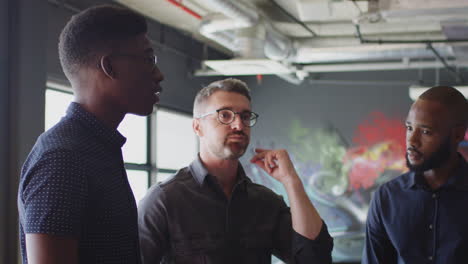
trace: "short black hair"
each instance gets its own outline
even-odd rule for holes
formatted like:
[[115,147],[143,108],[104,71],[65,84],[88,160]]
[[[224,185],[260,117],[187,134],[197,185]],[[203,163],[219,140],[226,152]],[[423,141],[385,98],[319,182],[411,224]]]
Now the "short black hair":
[[451,113],[455,121],[459,124],[466,126],[468,126],[468,102],[464,95],[454,87],[446,86],[436,86],[429,89],[420,95],[418,99],[424,100],[435,101],[447,107]]
[[110,5],[101,5],[86,9],[73,16],[63,29],[60,35],[58,48],[60,61],[65,74],[69,78],[82,67],[98,63],[97,56],[103,52],[109,51],[118,46],[120,42],[147,32],[147,26],[145,18],[139,14],[126,8]]

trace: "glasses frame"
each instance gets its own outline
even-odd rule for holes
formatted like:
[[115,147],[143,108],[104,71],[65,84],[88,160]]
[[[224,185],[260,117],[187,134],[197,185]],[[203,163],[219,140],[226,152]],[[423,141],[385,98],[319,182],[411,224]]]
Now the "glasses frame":
[[143,59],[144,63],[145,63],[150,66],[153,71],[157,66],[158,61],[158,57],[157,56],[153,54],[149,56],[147,55],[136,54],[128,53],[112,53],[112,56],[123,56],[141,59]]
[[[201,115],[196,118],[199,119],[200,119],[205,117],[216,113],[218,122],[225,125],[229,125],[236,120],[236,115],[242,116],[240,115],[247,112],[245,111],[241,112],[237,112],[227,108],[221,108]],[[221,121],[219,114],[222,111],[229,111],[233,113],[233,117],[231,121],[227,123]],[[249,119],[249,121],[254,120],[254,122],[251,126],[250,121],[247,125],[245,122],[241,117],[241,121],[245,126],[249,127],[253,127],[257,122],[257,120],[259,116],[260,115],[256,113],[251,111],[247,111],[250,113],[251,117],[253,116],[254,118]]]

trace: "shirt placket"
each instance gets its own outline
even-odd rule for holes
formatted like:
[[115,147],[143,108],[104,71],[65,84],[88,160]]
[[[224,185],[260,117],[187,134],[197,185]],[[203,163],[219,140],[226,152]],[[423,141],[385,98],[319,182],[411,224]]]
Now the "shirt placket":
[[227,237],[229,243],[231,247],[234,246],[238,246],[238,239],[236,239],[236,235],[238,235],[235,230],[232,230],[231,221],[231,215],[232,205],[234,198],[236,194],[236,189],[237,191],[238,187],[242,181],[238,182],[237,182],[233,188],[232,193],[229,199],[226,199],[226,206],[225,233]]
[[433,211],[433,215],[431,219],[430,223],[428,227],[430,234],[431,239],[428,252],[429,253],[427,259],[428,259],[428,263],[434,263],[435,261],[436,256],[437,240],[437,226],[439,201],[440,197],[440,192],[433,192],[431,195],[432,202],[434,210]]

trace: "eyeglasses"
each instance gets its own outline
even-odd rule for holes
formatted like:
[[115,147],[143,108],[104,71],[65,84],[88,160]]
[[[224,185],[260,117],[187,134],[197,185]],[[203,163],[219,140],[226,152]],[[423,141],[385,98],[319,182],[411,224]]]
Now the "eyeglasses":
[[156,67],[158,60],[157,56],[153,55],[155,54],[149,55],[143,55],[124,53],[114,53],[111,55],[118,56],[123,56],[141,59],[149,66],[150,66],[153,71]]
[[217,113],[217,118],[219,122],[225,125],[228,125],[232,123],[235,119],[236,113],[240,116],[242,123],[246,126],[251,127],[255,125],[259,116],[259,115],[253,112],[248,111],[240,112],[236,112],[232,110],[228,109],[220,109],[201,115],[196,118],[203,118],[209,115]]

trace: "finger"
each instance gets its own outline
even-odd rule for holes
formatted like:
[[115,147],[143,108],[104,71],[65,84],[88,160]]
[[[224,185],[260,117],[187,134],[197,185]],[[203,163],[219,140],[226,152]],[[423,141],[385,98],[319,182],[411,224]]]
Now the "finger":
[[274,153],[270,152],[265,156],[265,157],[264,161],[265,165],[268,169],[269,173],[271,173],[273,172],[276,167],[277,169],[277,163],[275,162]]
[[264,160],[258,160],[258,161],[253,164],[255,164],[263,170],[268,174],[271,175],[271,174],[273,170],[274,169],[272,169],[267,165],[266,164]]
[[266,151],[262,152],[261,152],[253,156],[255,157],[252,157],[251,162],[256,162],[258,160],[263,160],[265,156],[268,152]]
[[265,156],[265,160],[267,163],[269,168],[273,168],[277,167],[277,164],[275,160],[276,160],[276,154],[273,152],[272,151],[268,152]]
[[256,148],[255,147],[255,152],[258,153],[269,151],[270,151],[270,149]]
[[257,161],[253,163],[263,170],[268,173],[267,169],[264,165],[264,162],[260,160]]

